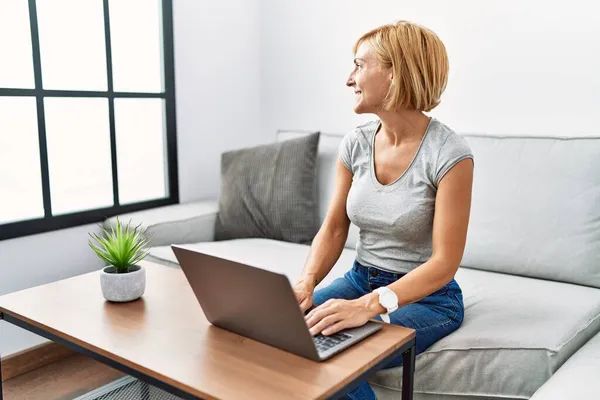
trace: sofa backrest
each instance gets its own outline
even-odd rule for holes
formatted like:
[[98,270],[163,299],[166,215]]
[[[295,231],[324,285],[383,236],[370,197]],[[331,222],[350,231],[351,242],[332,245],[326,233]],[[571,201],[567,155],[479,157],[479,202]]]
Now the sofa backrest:
[[[591,286],[600,288],[600,137],[557,137],[501,136],[467,134],[463,135],[470,145],[475,156],[475,163],[472,204],[466,248],[461,265],[465,267]],[[320,222],[324,220],[332,194],[335,177],[335,164],[339,145],[343,134],[321,133],[317,164],[317,186]],[[354,249],[358,238],[358,228],[352,224],[346,246]],[[284,140],[308,133],[299,131],[278,131],[278,140]]]
[[464,135],[475,154],[475,163],[472,208],[466,247],[462,266],[598,287],[600,288],[600,137],[590,138],[530,137]]

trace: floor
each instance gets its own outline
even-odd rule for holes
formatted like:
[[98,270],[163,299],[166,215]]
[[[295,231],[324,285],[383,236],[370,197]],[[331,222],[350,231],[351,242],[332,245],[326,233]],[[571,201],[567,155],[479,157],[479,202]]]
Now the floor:
[[85,356],[77,354],[6,381],[3,384],[4,400],[70,400],[119,378],[125,375],[120,372]]

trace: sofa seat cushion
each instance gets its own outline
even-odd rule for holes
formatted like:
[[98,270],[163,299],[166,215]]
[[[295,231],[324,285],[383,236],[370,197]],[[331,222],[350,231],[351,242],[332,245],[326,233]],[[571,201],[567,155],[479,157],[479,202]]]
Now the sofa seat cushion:
[[[502,398],[517,399],[529,398],[567,359],[600,329],[600,289],[473,269],[461,268],[455,278],[463,289],[465,308],[465,317],[461,328],[433,345],[416,359],[415,390],[417,394],[469,397],[476,399]],[[310,250],[310,246],[265,239],[238,239],[228,241],[191,244],[187,247],[286,274],[292,282],[301,272]],[[380,399],[400,398],[402,367],[379,371],[371,380]],[[344,249],[332,271],[320,285],[326,285],[346,272],[351,266],[355,256],[355,250]],[[152,248],[150,257],[176,267],[177,261],[170,246]]]
[[[455,277],[462,288],[465,306],[465,316],[462,326],[456,331],[436,343],[425,352],[417,356],[415,378],[415,391],[430,394],[469,396],[478,399],[500,398],[527,399],[577,350],[600,329],[600,289],[525,277],[461,268]],[[372,380],[375,384],[393,391],[401,390],[401,367],[382,371]],[[380,399],[392,398],[381,392]]]
[[539,389],[530,400],[553,400],[576,399],[594,399],[600,397],[600,352],[600,334],[597,334],[579,350],[557,371],[555,375]]
[[[292,284],[301,273],[310,249],[309,245],[299,244],[260,238],[250,238],[248,239],[239,239],[211,242],[205,242],[183,245],[188,248],[227,258],[239,262],[284,274],[288,277]],[[316,288],[325,286],[349,270],[352,266],[356,252],[354,250],[345,248],[330,274]],[[151,247],[148,260],[171,266],[177,266],[177,260],[169,246]]]

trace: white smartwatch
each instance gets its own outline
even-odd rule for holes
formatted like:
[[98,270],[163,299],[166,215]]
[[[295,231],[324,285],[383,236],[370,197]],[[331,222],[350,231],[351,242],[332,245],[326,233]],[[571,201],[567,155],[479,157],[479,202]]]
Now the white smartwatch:
[[386,287],[381,287],[372,291],[379,294],[379,303],[387,310],[387,314],[382,314],[380,315],[383,321],[390,324],[390,319],[389,314],[398,309],[398,298],[395,292],[390,289]]

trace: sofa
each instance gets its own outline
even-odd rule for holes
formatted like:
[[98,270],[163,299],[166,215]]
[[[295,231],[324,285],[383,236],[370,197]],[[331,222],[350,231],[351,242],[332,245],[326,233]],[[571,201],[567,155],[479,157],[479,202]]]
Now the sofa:
[[[456,279],[464,291],[465,317],[461,327],[416,357],[414,396],[415,400],[560,399],[600,399],[600,194],[600,137],[552,137],[463,134],[474,152],[475,164],[471,215],[465,252]],[[219,210],[218,199],[207,199],[118,216],[144,225],[153,236],[149,260],[178,269],[177,261],[169,246],[175,243],[283,273],[293,282],[301,272],[310,249],[309,245],[262,238],[248,238],[214,241],[214,224]],[[337,152],[343,134],[320,133],[317,160],[317,203],[319,219],[323,221],[332,193]],[[379,371],[369,379],[379,399],[400,399],[402,367]],[[331,272],[319,287],[326,285],[352,267],[359,230],[351,225],[345,248]],[[307,134],[303,132],[279,130],[274,141],[286,140]],[[115,217],[105,221],[106,225],[115,224]]]

